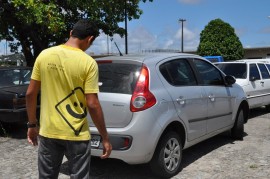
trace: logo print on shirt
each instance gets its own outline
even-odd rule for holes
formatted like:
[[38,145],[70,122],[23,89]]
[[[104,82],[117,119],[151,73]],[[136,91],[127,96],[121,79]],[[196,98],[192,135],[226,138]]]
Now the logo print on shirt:
[[[84,124],[80,125],[82,126],[77,126],[80,124],[75,121],[84,119],[87,115],[87,110],[85,106],[83,106],[83,103],[77,100],[80,99],[84,99],[84,92],[82,88],[80,87],[78,87],[74,89],[74,90],[58,103],[55,107],[57,111],[69,126],[74,132],[77,137],[81,131]],[[65,114],[69,114],[70,115],[65,115]]]
[[[74,117],[74,118],[81,119],[85,118],[87,115],[86,107],[85,109],[84,107],[84,113],[80,114],[77,113],[72,110],[74,109],[72,109],[70,104],[67,104],[66,107],[66,109],[70,115]],[[75,101],[73,105],[76,109],[78,106],[77,101],[76,103]],[[80,108],[82,108],[83,110],[83,105],[80,101]]]

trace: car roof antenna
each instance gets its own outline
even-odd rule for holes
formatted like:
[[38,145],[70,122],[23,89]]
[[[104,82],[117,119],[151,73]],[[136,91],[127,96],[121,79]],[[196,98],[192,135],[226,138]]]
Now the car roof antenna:
[[114,43],[117,48],[119,52],[120,56],[124,56],[123,55],[119,49],[116,43],[113,38],[112,36],[110,39],[112,41],[114,41]]

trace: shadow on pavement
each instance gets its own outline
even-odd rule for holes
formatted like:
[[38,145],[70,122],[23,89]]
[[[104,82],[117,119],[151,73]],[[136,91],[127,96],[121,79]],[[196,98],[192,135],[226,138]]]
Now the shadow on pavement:
[[[91,163],[90,178],[93,179],[106,179],[110,178],[125,179],[139,179],[137,178],[144,179],[158,179],[150,173],[147,165],[130,165],[116,159],[107,159],[103,160],[97,157],[92,157],[91,159]],[[60,172],[66,175],[69,175],[68,168],[68,163],[67,161],[62,164]]]
[[[113,159],[107,159],[103,160],[97,157],[92,157],[91,166],[90,178],[97,179],[106,179],[110,178],[125,179],[157,179],[157,177],[151,174],[150,170],[147,164],[141,165],[130,165],[123,162],[119,160]],[[216,149],[229,143],[233,143],[235,141],[230,138],[228,131],[224,133],[216,136],[212,138],[198,144],[183,151],[182,165],[182,169],[188,166],[200,158]],[[69,175],[68,170],[68,162],[63,163],[60,172],[66,175]]]
[[[249,118],[250,119],[261,116],[269,115],[268,114],[270,111],[265,108],[266,107],[262,107],[260,108],[250,109]],[[269,117],[270,119],[270,116],[268,116]]]

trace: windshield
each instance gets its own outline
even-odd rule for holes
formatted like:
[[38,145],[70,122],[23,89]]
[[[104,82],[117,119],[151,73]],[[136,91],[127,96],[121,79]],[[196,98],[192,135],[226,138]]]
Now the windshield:
[[30,83],[31,75],[32,70],[30,69],[3,69],[5,70],[0,70],[0,87],[5,87],[19,85],[23,85],[28,84]]
[[242,79],[246,79],[247,77],[247,65],[244,63],[216,63],[218,64],[214,64],[227,75],[230,75],[236,77],[234,78]]
[[141,66],[139,65],[130,64],[116,63],[98,63],[99,69],[99,86],[100,92],[118,93],[127,94],[132,94],[134,89],[140,72]]

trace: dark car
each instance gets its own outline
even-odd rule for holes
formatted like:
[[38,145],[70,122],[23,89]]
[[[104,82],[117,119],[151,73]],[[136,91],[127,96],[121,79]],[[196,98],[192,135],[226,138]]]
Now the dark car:
[[0,122],[22,122],[27,121],[26,102],[25,95],[31,78],[32,68],[30,67],[12,66],[14,67],[0,67]]

